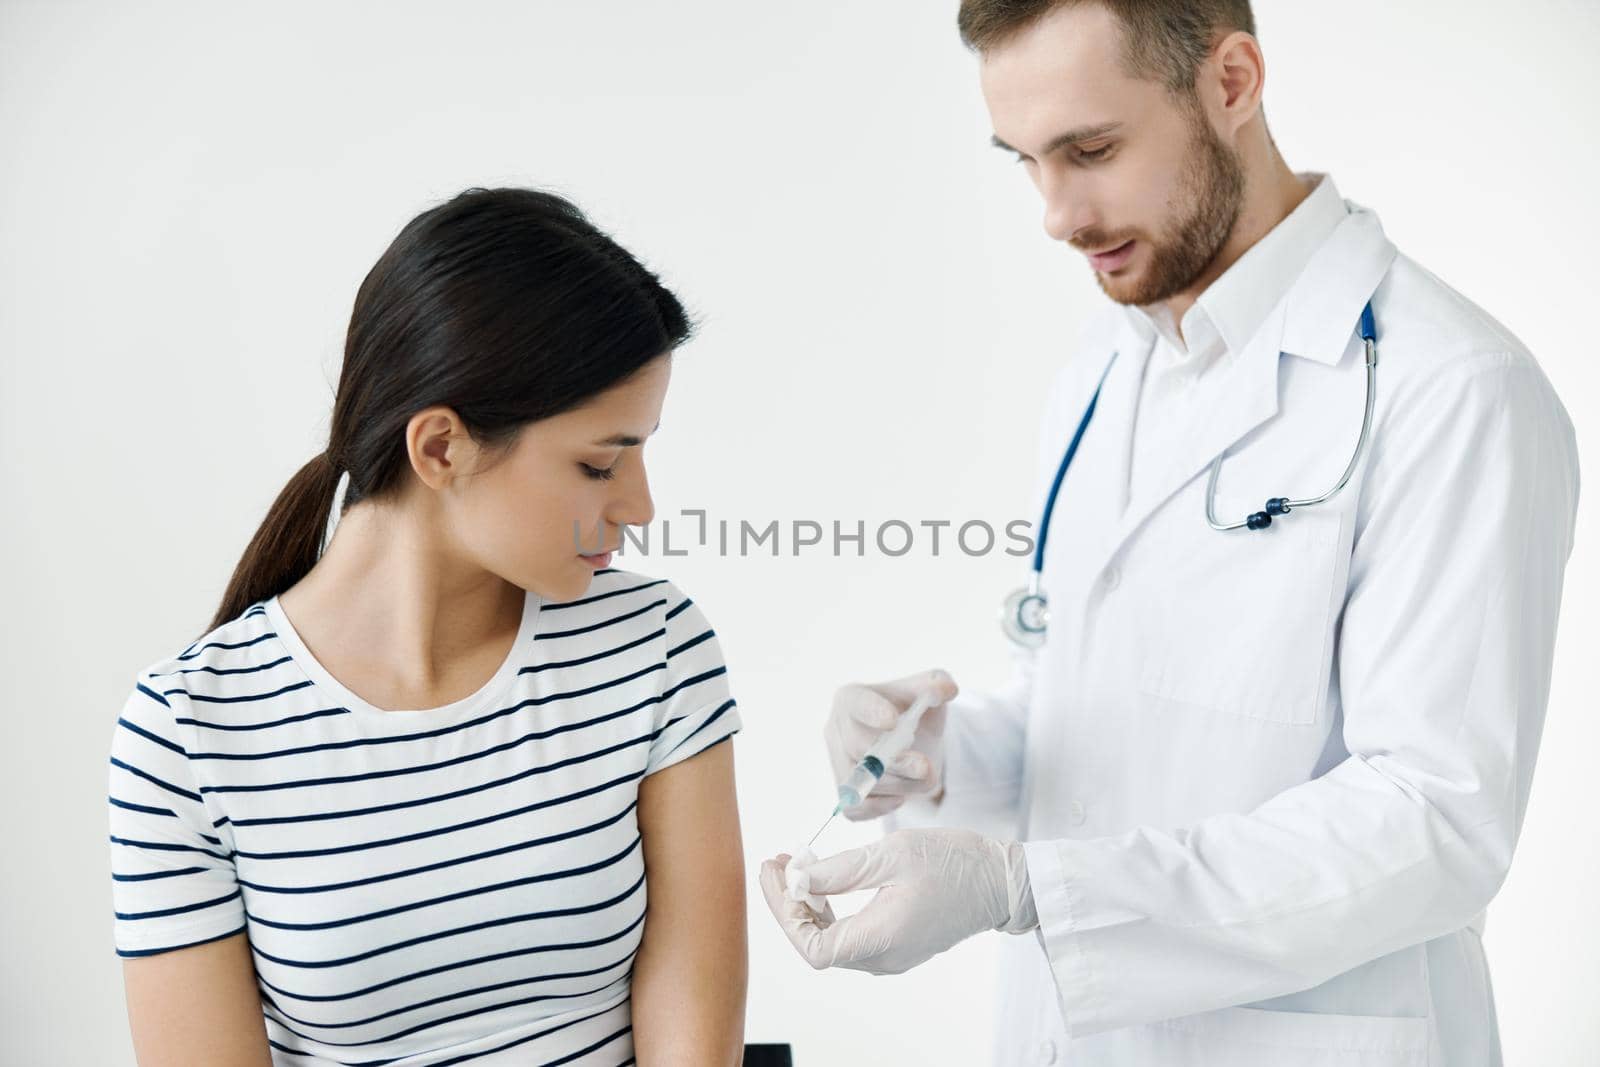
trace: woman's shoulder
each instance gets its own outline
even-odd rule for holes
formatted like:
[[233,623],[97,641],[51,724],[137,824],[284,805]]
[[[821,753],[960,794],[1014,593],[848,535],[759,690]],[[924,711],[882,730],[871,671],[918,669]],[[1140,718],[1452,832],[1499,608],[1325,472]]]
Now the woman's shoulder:
[[[262,604],[256,603],[236,617],[217,626],[174,653],[149,663],[137,672],[126,694],[118,724],[164,747],[180,751],[196,726],[235,706],[236,694],[262,681],[258,674],[288,660]],[[125,730],[119,729],[115,747],[129,744]]]
[[253,673],[274,665],[271,660],[284,654],[275,640],[277,634],[267,612],[265,602],[257,602],[234,618],[214,627],[178,651],[146,665],[138,674],[138,686],[157,686],[159,695],[170,697],[184,692],[190,679],[199,674],[218,679]]
[[[708,653],[720,659],[720,652],[710,625],[699,605],[682,587],[670,579],[627,570],[610,568],[596,572],[589,589],[581,596],[570,601],[543,604],[540,630],[543,637],[585,636],[612,644],[652,643],[659,647],[662,660],[696,660]],[[706,645],[695,657],[684,656],[691,648]]]
[[[580,626],[592,629],[592,636],[608,650],[589,654],[593,660],[627,648],[629,655],[649,657],[645,671],[654,680],[656,695],[650,703],[654,719],[646,774],[651,774],[686,759],[741,730],[742,719],[731,690],[728,669],[718,636],[695,600],[673,580],[625,570],[609,569],[597,572],[587,593],[564,605],[546,604],[543,610],[557,609],[561,634],[577,633]],[[552,631],[541,625],[546,636]]]
[[571,617],[597,622],[607,618],[621,620],[637,618],[641,621],[663,623],[674,619],[693,608],[693,599],[673,580],[622,569],[608,568],[596,572],[589,588],[583,595],[570,601],[545,603],[542,611],[569,613]]

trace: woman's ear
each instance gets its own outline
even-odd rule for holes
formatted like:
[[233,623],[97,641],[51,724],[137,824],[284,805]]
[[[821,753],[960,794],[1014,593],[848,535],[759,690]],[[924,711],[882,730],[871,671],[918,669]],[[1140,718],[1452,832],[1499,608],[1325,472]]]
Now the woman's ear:
[[406,444],[409,463],[421,482],[434,490],[445,489],[455,478],[472,472],[480,450],[456,412],[447,406],[433,406],[414,414],[406,425]]

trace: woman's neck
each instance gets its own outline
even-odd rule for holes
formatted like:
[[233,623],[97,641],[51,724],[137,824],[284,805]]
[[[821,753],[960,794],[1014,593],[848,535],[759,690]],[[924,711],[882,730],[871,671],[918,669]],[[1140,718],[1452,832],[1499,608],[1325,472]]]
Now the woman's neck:
[[500,577],[461,560],[434,523],[410,508],[373,501],[352,506],[341,518],[334,537],[313,570],[280,597],[280,605],[304,643],[321,664],[351,690],[380,708],[423,708],[440,706],[474,693],[503,662],[520,627],[526,593]]

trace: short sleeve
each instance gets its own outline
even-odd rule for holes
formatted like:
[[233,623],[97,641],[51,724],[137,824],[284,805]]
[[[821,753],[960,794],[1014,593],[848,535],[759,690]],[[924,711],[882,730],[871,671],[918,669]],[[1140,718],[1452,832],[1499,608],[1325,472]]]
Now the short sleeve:
[[220,939],[245,929],[245,913],[230,849],[218,835],[199,790],[173,705],[182,699],[162,692],[163,681],[171,688],[172,678],[144,673],[127,700],[111,739],[108,781],[108,799],[115,949],[124,958],[146,956]]
[[732,736],[742,725],[736,704],[732,696],[722,651],[716,636],[701,610],[691,599],[670,585],[665,626],[666,662],[662,677],[661,697],[656,706],[654,735],[648,755],[647,775],[687,759]]

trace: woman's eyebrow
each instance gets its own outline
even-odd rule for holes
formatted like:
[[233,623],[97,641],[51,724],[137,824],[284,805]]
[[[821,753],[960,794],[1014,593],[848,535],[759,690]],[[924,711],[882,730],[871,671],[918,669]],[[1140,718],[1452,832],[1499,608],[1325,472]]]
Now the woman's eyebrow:
[[[644,440],[637,436],[629,434],[615,434],[603,440],[593,442],[599,447],[633,447],[643,444]],[[651,433],[660,428],[658,423]]]

